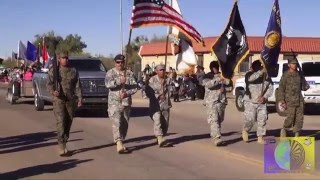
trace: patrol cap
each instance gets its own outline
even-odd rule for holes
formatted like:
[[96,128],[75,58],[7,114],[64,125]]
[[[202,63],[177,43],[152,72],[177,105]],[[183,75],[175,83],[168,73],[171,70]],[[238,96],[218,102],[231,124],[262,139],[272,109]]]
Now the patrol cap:
[[115,56],[114,61],[118,61],[116,60],[121,61],[125,61],[125,56],[121,54],[119,54]]
[[68,58],[68,53],[66,52],[63,52],[59,53],[59,58]]
[[298,63],[297,59],[293,58],[288,60],[288,64],[298,64]]
[[158,70],[164,70],[165,68],[166,67],[162,64],[160,64],[155,67],[157,71]]

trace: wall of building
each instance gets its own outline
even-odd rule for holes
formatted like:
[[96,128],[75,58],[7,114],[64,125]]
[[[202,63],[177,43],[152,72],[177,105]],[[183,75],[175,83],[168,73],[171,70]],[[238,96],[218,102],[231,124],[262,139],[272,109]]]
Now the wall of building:
[[[161,63],[164,64],[165,62],[165,56],[143,56],[142,59],[141,66],[142,64],[142,69],[144,69],[145,65],[148,64],[152,67],[156,65]],[[209,65],[212,60],[217,60],[217,58],[214,53],[207,53],[203,54],[203,66],[205,70],[206,73],[210,71],[209,69]],[[319,59],[320,61],[320,54],[299,54],[298,56],[298,60],[314,60]],[[167,61],[167,70],[171,67],[176,68],[176,57],[172,55],[169,55]],[[249,60],[248,67],[254,61],[258,59],[260,59],[260,54],[253,54],[250,58],[249,56]],[[235,74],[235,75],[233,79],[234,83],[236,79],[244,77],[244,73],[239,73],[236,69]],[[283,60],[284,56],[285,55],[281,54],[280,53],[279,60]]]
[[[145,56],[143,58],[142,56],[141,66],[142,71],[147,63],[148,64],[152,67],[152,68],[159,64],[165,64],[165,56]],[[175,70],[176,64],[176,57],[172,55],[168,55],[170,56],[167,56],[167,69],[168,71],[169,67],[173,67]]]

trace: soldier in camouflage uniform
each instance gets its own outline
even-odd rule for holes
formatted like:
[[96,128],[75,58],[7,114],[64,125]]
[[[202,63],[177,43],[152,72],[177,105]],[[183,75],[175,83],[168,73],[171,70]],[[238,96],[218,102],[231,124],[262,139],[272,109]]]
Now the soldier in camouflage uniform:
[[[266,100],[272,95],[273,91],[273,87],[272,80],[262,76],[266,76],[266,74],[260,61],[257,60],[252,63],[252,71],[248,72],[245,77],[246,87],[246,92],[244,98],[244,103],[245,109],[244,114],[245,118],[242,133],[242,137],[245,142],[248,142],[248,133],[252,128],[255,122],[257,121],[257,135],[259,144],[266,144],[262,137],[266,135],[266,122],[268,118]],[[263,91],[262,89],[263,86]]]
[[75,68],[68,66],[68,57],[67,53],[60,53],[59,58],[59,71],[58,86],[59,84],[58,90],[54,88],[55,84],[54,79],[54,72],[52,67],[49,69],[47,83],[47,87],[48,91],[53,97],[53,110],[55,117],[57,121],[57,127],[59,154],[61,156],[68,154],[68,149],[66,148],[66,144],[68,140],[71,127],[76,106],[76,100],[78,101],[77,105],[78,107],[82,106],[82,95],[80,86],[80,82],[78,73]]
[[148,85],[146,89],[147,96],[149,97],[149,101],[150,115],[152,119],[154,122],[154,133],[157,138],[158,145],[161,147],[165,145],[166,145],[167,141],[166,140],[163,136],[165,136],[168,130],[169,124],[169,117],[171,105],[170,97],[169,92],[169,87],[170,85],[169,78],[166,77],[165,72],[165,66],[163,65],[157,65],[155,69],[157,74],[149,79],[149,81]]
[[215,145],[218,146],[222,144],[221,135],[221,125],[224,119],[224,114],[227,103],[226,90],[231,90],[232,86],[231,80],[223,78],[220,72],[219,71],[219,65],[217,61],[212,61],[210,64],[210,68],[211,72],[207,73],[204,78],[202,82],[202,84],[205,88],[205,97],[204,99],[207,110],[208,119],[207,120],[210,125],[211,133],[210,132],[211,138],[212,138]]
[[113,133],[114,141],[117,146],[117,153],[124,153],[127,151],[125,146],[123,145],[123,141],[127,135],[129,119],[130,117],[130,113],[132,102],[132,98],[131,96],[137,92],[137,83],[133,75],[132,71],[125,70],[125,57],[119,53],[114,59],[115,63],[115,67],[109,70],[106,75],[105,82],[106,86],[109,90],[108,103],[108,112],[109,116],[112,121]]
[[278,92],[278,96],[277,98],[281,105],[285,110],[286,108],[287,117],[284,122],[283,129],[281,129],[280,136],[282,137],[286,137],[287,131],[292,127],[294,132],[296,137],[300,136],[299,135],[299,131],[303,128],[304,110],[304,99],[302,95],[301,91],[306,91],[311,87],[307,83],[304,77],[297,71],[298,63],[297,59],[292,59],[288,61],[289,70],[284,73],[280,81]]

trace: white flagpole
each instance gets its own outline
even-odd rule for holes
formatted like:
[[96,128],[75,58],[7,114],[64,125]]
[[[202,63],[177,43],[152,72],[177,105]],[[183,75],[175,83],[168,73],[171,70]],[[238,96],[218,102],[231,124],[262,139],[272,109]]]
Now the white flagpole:
[[123,22],[122,7],[122,0],[120,0],[120,34],[121,48],[121,54],[124,54],[123,45]]
[[[170,27],[168,27],[166,39],[165,55],[165,73],[167,69],[167,60],[168,56],[167,58],[168,50],[169,37],[170,33]],[[172,0],[169,0],[169,5],[172,6]]]

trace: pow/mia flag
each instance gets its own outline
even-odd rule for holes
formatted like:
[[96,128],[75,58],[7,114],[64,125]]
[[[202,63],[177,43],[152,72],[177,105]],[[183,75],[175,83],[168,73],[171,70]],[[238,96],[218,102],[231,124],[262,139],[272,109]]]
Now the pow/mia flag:
[[230,17],[229,21],[225,30],[212,47],[212,49],[217,57],[220,65],[223,77],[230,79],[233,77],[235,68],[240,64],[242,60],[246,58],[249,53],[248,43],[246,34],[245,29],[242,22],[239,11],[237,1],[235,1]]

